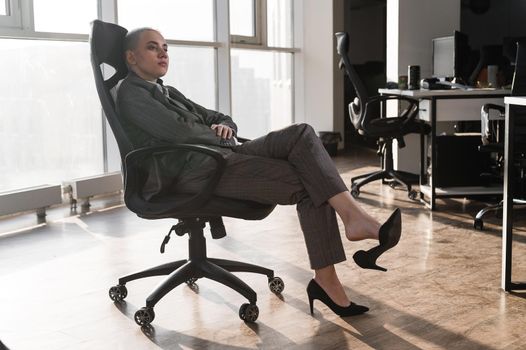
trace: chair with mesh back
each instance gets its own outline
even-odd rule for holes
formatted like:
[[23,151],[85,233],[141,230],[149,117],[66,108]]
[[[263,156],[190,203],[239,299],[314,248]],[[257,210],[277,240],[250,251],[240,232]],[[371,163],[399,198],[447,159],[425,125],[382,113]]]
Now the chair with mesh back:
[[[505,112],[505,107],[493,104],[485,104],[482,108],[481,114],[483,126],[481,132],[483,143],[478,149],[482,152],[488,152],[497,154],[499,176],[499,180],[502,181],[502,174],[504,163],[504,137],[503,124]],[[512,96],[526,96],[526,42],[517,40],[515,58],[512,64],[515,64],[511,93]],[[524,136],[516,138],[515,157],[515,168],[518,174],[516,187],[520,188],[524,181],[524,171],[526,167],[526,161],[525,157],[526,147],[526,140]],[[476,215],[473,224],[475,229],[483,230],[484,224],[483,218],[487,213],[502,211],[504,202],[500,202],[488,206],[480,210]],[[526,200],[523,198],[513,198],[513,205],[522,207],[526,205]],[[496,120],[490,121],[489,115],[491,110],[497,111],[500,117]],[[523,188],[522,196],[526,195]]]
[[[380,180],[387,182],[393,187],[399,184],[405,187],[410,198],[416,200],[417,194],[411,187],[416,175],[394,169],[392,148],[393,140],[396,139],[400,148],[405,146],[404,136],[411,133],[421,134],[421,143],[424,135],[430,132],[430,126],[424,122],[417,119],[418,111],[418,100],[400,96],[368,96],[367,91],[360,78],[351,64],[348,55],[349,41],[347,33],[339,32],[335,34],[337,39],[337,52],[340,56],[340,67],[350,79],[356,93],[356,98],[349,105],[349,116],[352,123],[359,134],[378,140],[379,148],[379,153],[383,158],[383,168],[378,171],[358,176],[352,178],[351,194],[355,197],[359,195],[361,187],[373,181]],[[409,103],[408,107],[396,117],[384,118],[376,114],[379,109],[375,108],[380,102],[394,100],[405,101]]]
[[[121,302],[127,295],[126,283],[137,279],[154,276],[167,276],[146,299],[146,305],[135,313],[135,322],[141,326],[150,324],[155,317],[154,307],[158,301],[174,288],[184,283],[192,285],[200,278],[206,277],[230,287],[246,298],[248,302],[241,305],[239,315],[242,320],[253,323],[258,317],[257,296],[253,289],[231,272],[250,272],[267,275],[269,288],[273,293],[280,294],[284,288],[283,281],[270,269],[246,263],[207,257],[204,233],[205,224],[209,225],[212,237],[216,239],[224,237],[226,233],[221,217],[225,216],[250,220],[260,220],[268,216],[275,206],[250,201],[230,199],[216,196],[212,193],[224,170],[226,162],[222,155],[215,150],[201,145],[184,144],[155,146],[135,149],[125,133],[115,109],[112,93],[119,81],[127,76],[128,70],[125,63],[122,43],[128,30],[117,25],[96,20],[92,24],[90,38],[91,58],[97,91],[105,114],[118,144],[122,162],[122,172],[124,179],[124,198],[126,206],[140,217],[147,219],[158,219],[171,218],[178,219],[178,223],[172,226],[161,246],[161,254],[173,231],[180,236],[189,234],[189,258],[168,263],[122,277],[109,291],[110,298],[116,302]],[[173,154],[174,160],[184,162],[189,152],[197,152],[207,155],[216,161],[216,170],[202,190],[196,194],[179,194],[165,191],[153,200],[146,200],[141,190],[149,176],[148,170],[158,157],[168,154]],[[111,66],[115,71],[111,77],[104,79],[103,65]]]

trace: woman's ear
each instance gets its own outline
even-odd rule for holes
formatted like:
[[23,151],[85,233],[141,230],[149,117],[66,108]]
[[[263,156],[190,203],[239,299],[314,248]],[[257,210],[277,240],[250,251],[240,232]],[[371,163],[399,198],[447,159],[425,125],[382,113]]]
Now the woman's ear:
[[125,54],[126,61],[128,65],[135,65],[136,63],[136,59],[134,54],[132,50],[127,50]]

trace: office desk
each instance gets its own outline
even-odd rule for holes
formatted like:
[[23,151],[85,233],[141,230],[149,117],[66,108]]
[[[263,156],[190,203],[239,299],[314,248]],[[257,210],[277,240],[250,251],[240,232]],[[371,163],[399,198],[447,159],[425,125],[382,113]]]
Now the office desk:
[[[427,148],[421,142],[420,173],[420,200],[432,210],[436,209],[436,198],[443,197],[462,197],[468,195],[479,195],[502,194],[502,187],[436,187],[432,174],[432,169],[436,169],[436,138],[437,122],[444,121],[453,121],[480,120],[480,110],[483,104],[488,103],[502,104],[502,98],[510,94],[510,90],[496,89],[479,89],[425,90],[414,90],[380,89],[377,91],[382,95],[394,95],[411,97],[419,100],[419,118],[429,122],[432,130],[429,138],[430,148],[430,159],[431,171],[429,175],[425,172],[428,167],[425,155]],[[385,102],[382,106],[383,117],[385,115]],[[429,198],[429,202],[425,201],[425,197]]]
[[526,97],[505,97],[504,101],[506,108],[505,131],[505,154],[504,177],[504,197],[502,233],[502,268],[501,285],[503,289],[507,291],[516,290],[526,290],[526,283],[516,283],[512,282],[512,254],[513,232],[513,175],[515,130],[515,126],[517,118],[526,118]]

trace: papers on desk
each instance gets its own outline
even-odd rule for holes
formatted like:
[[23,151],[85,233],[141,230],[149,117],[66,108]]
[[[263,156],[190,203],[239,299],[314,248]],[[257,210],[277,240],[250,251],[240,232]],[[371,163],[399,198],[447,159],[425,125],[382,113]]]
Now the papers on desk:
[[447,81],[440,81],[439,83],[442,85],[450,86],[453,89],[461,89],[468,90],[472,89],[470,86],[462,84],[454,83]]

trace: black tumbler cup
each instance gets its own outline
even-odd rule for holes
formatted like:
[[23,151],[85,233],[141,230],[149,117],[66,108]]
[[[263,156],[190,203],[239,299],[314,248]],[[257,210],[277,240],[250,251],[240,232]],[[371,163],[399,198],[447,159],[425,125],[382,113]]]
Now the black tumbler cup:
[[420,66],[416,65],[409,65],[408,68],[408,89],[411,90],[416,90],[420,88],[419,84],[420,78]]

